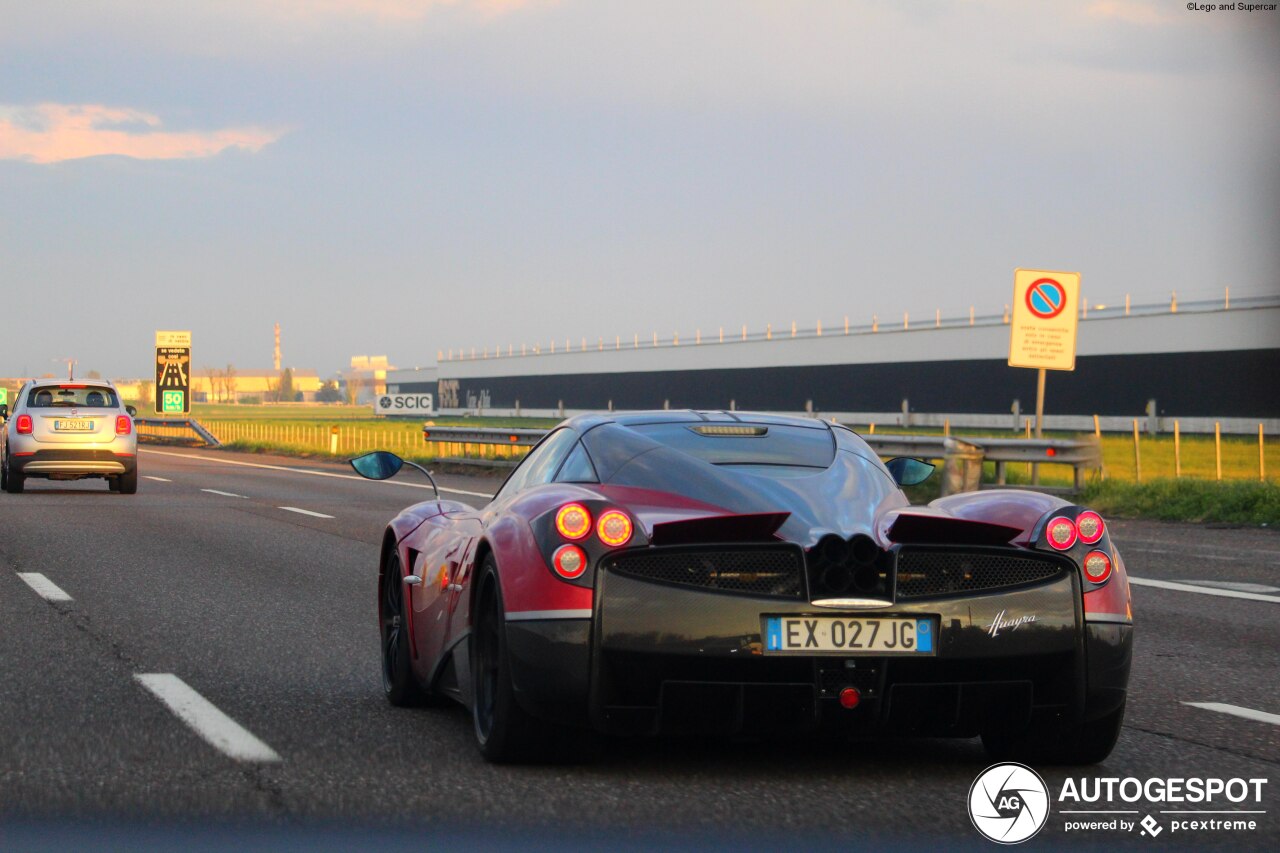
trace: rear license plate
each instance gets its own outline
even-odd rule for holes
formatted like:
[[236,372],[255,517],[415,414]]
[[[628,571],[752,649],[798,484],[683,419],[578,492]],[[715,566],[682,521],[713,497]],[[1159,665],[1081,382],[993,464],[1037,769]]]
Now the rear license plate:
[[936,632],[934,620],[929,618],[880,618],[817,616],[764,616],[765,652],[773,654],[812,654],[819,653],[932,656],[935,652],[934,636]]
[[54,431],[82,432],[93,431],[93,421],[81,419],[75,420],[69,420],[59,419],[54,421]]

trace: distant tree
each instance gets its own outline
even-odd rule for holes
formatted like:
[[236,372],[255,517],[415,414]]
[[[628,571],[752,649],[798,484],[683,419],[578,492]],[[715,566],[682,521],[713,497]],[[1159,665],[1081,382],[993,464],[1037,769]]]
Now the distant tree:
[[360,377],[352,375],[346,379],[345,394],[345,400],[348,405],[355,405],[365,385],[364,380]]
[[323,382],[316,395],[316,402],[334,403],[342,401],[343,397],[336,380],[331,379]]
[[100,372],[96,370],[90,370],[86,375],[87,379],[99,380],[103,377]]
[[228,363],[223,374],[223,386],[225,391],[225,395],[228,402],[236,402],[236,389],[237,385],[236,378],[236,371],[233,364]]
[[144,406],[150,404],[153,398],[152,390],[153,382],[148,380],[141,380],[139,384],[138,402]]
[[285,368],[281,373],[275,388],[276,401],[280,402],[295,401],[295,397],[294,380],[292,368]]

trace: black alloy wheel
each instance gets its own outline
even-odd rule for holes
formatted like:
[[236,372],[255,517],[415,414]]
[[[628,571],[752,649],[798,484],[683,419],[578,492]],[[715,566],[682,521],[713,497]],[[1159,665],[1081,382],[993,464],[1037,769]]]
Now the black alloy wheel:
[[381,582],[380,596],[382,677],[384,692],[389,702],[396,706],[412,706],[422,704],[426,694],[414,677],[411,666],[407,612],[401,563],[397,552],[393,549],[388,555]]
[[558,731],[535,720],[518,704],[511,678],[509,653],[506,645],[504,613],[496,563],[491,555],[486,558],[478,580],[479,595],[471,639],[472,682],[474,691],[472,706],[474,730],[480,752],[486,760],[497,763],[520,762],[550,757],[560,740]]

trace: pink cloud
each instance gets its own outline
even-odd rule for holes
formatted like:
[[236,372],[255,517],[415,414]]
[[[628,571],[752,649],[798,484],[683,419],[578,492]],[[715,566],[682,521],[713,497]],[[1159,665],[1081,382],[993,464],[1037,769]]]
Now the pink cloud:
[[237,148],[255,152],[280,138],[284,131],[251,127],[229,128],[210,131],[167,132],[162,129],[162,122],[157,116],[136,110],[115,108],[99,105],[71,105],[46,103],[30,107],[0,106],[0,159],[15,159],[40,164],[104,155],[116,155],[142,159],[189,159],[213,156],[229,148]]

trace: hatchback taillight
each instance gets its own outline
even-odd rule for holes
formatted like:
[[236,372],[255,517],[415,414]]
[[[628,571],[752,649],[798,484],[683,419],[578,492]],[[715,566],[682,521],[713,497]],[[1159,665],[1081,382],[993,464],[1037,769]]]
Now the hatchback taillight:
[[29,435],[33,433],[33,422],[32,417],[28,414],[19,414],[15,420],[15,429],[18,434]]
[[116,419],[115,431],[117,435],[124,436],[129,435],[132,430],[132,418],[127,415],[118,415]]

